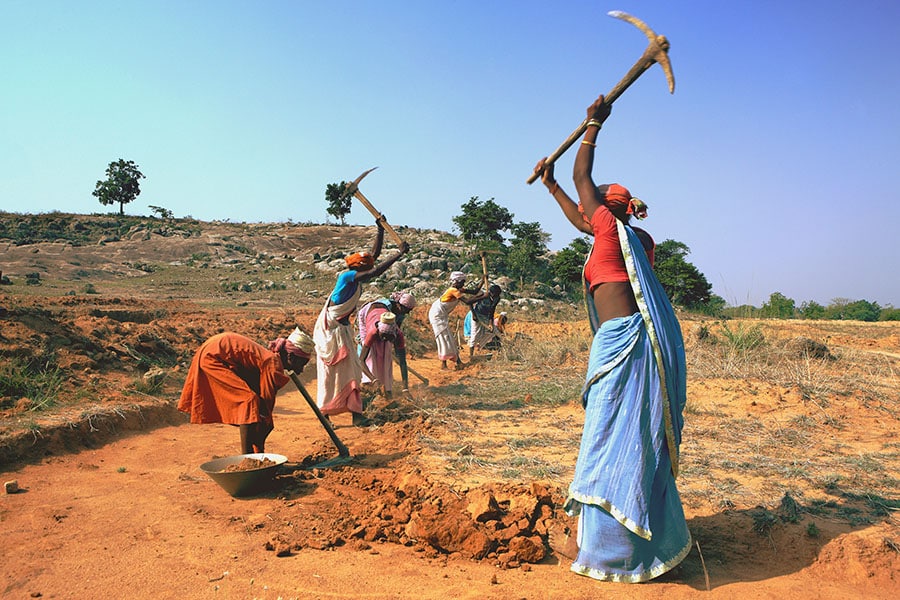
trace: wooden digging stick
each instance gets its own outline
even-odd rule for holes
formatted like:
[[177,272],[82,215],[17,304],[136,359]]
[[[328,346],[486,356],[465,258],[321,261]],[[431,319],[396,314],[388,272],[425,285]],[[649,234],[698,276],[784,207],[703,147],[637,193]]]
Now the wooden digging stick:
[[[429,380],[425,377],[416,371],[409,365],[407,360],[407,371],[413,374],[419,379],[427,386],[429,385]],[[400,365],[399,359],[394,355],[394,359],[397,364]]]
[[375,167],[364,172],[355,180],[347,185],[345,189],[345,194],[354,196],[376,219],[382,226],[392,237],[398,246],[402,245],[403,240],[392,226],[387,221],[386,217],[376,209],[362,193],[359,189],[359,182],[367,175],[378,167]]
[[489,279],[487,267],[486,262],[486,254],[500,254],[500,251],[494,250],[478,250],[481,260],[483,272],[483,286],[486,293],[489,287]]
[[309,405],[313,410],[318,419],[328,434],[334,444],[338,450],[340,456],[345,458],[350,456],[349,450],[341,441],[336,434],[331,424],[322,413],[315,402],[311,397],[296,374],[291,371],[290,377]]

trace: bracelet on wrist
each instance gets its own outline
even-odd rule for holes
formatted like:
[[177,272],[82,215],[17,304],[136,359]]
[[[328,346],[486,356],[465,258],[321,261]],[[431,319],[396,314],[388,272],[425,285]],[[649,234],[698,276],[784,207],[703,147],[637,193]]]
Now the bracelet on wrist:
[[587,140],[583,140],[580,142],[584,145],[587,145],[592,147],[596,147],[596,143],[591,142]]
[[596,120],[592,119],[588,121],[587,125],[588,127],[592,126],[596,127],[599,129],[603,128],[602,127],[602,123]]

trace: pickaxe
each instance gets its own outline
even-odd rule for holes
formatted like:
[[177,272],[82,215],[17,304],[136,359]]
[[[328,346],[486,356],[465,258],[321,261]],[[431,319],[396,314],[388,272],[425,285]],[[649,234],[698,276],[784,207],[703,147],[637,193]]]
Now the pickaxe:
[[384,215],[377,210],[360,191],[358,186],[361,180],[378,167],[375,167],[364,172],[351,183],[348,183],[345,188],[345,195],[351,195],[358,199],[363,205],[390,234],[398,246],[402,245],[402,240],[396,231],[387,221]]
[[[604,102],[610,107],[616,99],[647,70],[655,63],[659,63],[665,72],[670,93],[674,93],[674,78],[668,56],[669,42],[665,36],[655,34],[647,25],[640,20],[622,11],[609,11],[609,16],[621,19],[633,24],[643,32],[649,40],[648,46],[642,56],[632,67],[620,82],[604,97]],[[545,166],[552,164],[586,131],[589,119],[585,118],[581,125],[545,160]],[[536,171],[527,179],[527,183],[531,184],[540,177],[542,171]]]
[[313,410],[318,419],[325,429],[334,444],[338,449],[340,457],[345,458],[350,456],[349,450],[341,441],[336,434],[331,424],[322,413],[315,402],[311,397],[296,374],[291,371],[290,377],[309,405]]

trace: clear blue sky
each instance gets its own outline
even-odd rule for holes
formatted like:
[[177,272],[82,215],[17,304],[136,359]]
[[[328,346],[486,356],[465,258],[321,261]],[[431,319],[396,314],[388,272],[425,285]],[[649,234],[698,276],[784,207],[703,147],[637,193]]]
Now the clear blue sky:
[[[557,250],[576,236],[543,186],[524,183],[538,159],[552,152],[580,123],[591,100],[612,88],[645,49],[647,39],[632,25],[606,15],[615,8],[632,14],[669,39],[676,89],[672,96],[657,65],[618,100],[600,138],[595,181],[619,181],[651,206],[645,225],[657,240],[674,239],[689,245],[691,260],[730,304],[761,304],[776,290],[800,302],[850,298],[900,306],[897,229],[900,219],[900,65],[896,45],[900,3],[895,0],[602,0],[316,1],[212,0],[94,1],[0,0],[0,209],[13,212],[109,212],[90,194],[112,160],[134,160],[146,176],[139,199],[126,206],[126,213],[150,215],[150,204],[203,220],[325,222],[324,187],[379,166],[362,184],[363,193],[395,224],[451,231],[462,204],[474,195],[509,208],[517,222],[539,221]],[[557,174],[570,193],[574,148],[558,162]],[[348,221],[369,224],[370,216],[357,204]]]

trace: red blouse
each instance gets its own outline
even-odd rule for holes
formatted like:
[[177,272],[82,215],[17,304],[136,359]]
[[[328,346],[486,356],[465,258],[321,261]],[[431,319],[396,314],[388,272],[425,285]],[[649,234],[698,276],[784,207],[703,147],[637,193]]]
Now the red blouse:
[[[596,209],[590,222],[594,233],[594,243],[590,254],[584,268],[584,276],[589,285],[590,291],[594,290],[599,284],[609,282],[628,282],[629,280],[619,240],[616,222],[616,218],[604,204]],[[633,227],[645,250],[652,267],[654,260],[654,243],[651,236],[644,230]]]

